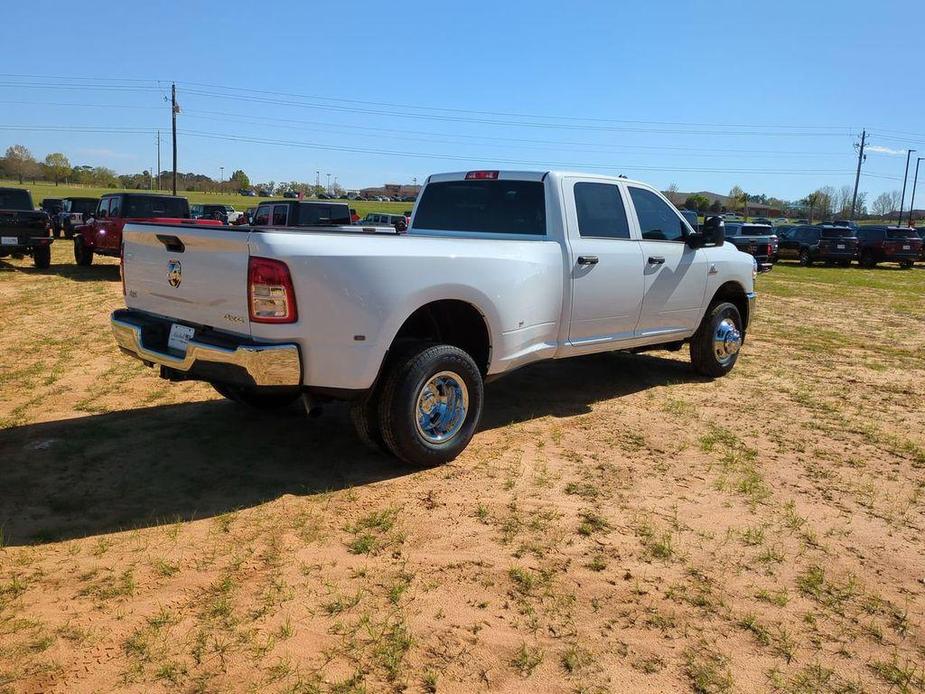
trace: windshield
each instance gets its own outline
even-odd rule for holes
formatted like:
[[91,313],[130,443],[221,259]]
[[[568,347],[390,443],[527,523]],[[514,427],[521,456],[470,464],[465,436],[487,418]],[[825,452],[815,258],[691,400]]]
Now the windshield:
[[531,235],[546,235],[544,184],[538,181],[500,180],[467,180],[435,183],[427,185],[419,202],[414,221],[414,229]]
[[31,198],[27,190],[9,189],[7,190],[0,190],[0,209],[11,210],[33,210],[33,206]]
[[149,196],[140,196],[130,195],[126,196],[123,216],[127,218],[190,218],[188,201],[184,198]]

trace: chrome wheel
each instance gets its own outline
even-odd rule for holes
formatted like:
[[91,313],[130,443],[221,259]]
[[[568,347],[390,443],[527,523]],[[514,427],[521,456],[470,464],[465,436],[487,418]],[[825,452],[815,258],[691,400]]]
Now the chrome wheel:
[[725,318],[719,322],[714,331],[713,342],[714,353],[718,362],[722,365],[729,363],[735,356],[741,347],[742,341],[742,335],[732,320],[728,318]]
[[440,444],[452,439],[460,430],[465,422],[469,404],[469,392],[462,377],[452,371],[442,371],[429,378],[422,386],[416,399],[415,412],[415,421],[418,433],[430,444]]

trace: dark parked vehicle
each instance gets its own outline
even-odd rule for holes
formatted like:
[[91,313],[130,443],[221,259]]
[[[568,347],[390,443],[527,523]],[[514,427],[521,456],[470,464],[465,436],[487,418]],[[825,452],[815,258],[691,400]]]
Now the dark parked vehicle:
[[290,190],[283,193],[283,197],[287,199],[296,199],[300,196],[299,195],[297,191]]
[[919,237],[922,239],[923,243],[922,250],[920,254],[920,260],[925,261],[925,227],[918,227],[916,230]]
[[789,236],[796,227],[795,225],[787,224],[779,225],[773,227],[773,232],[777,235],[780,242],[784,240],[789,237]]
[[54,236],[58,238],[63,233],[66,238],[72,238],[74,231],[74,227],[85,223],[97,208],[100,198],[88,197],[70,197],[62,199],[62,209],[56,216],[51,219]]
[[56,198],[44,198],[41,203],[41,209],[46,212],[49,218],[53,220],[57,214],[61,212],[63,207],[63,203],[62,199]]
[[861,227],[858,232],[859,246],[859,261],[862,267],[871,268],[882,262],[896,262],[903,268],[910,268],[922,252],[923,241],[915,230],[910,228],[893,226],[870,225]]
[[350,207],[345,203],[289,200],[268,201],[260,204],[253,215],[250,223],[255,226],[329,226],[351,225]]
[[858,254],[858,239],[852,229],[845,227],[801,225],[789,230],[786,235],[780,242],[779,258],[797,259],[804,266],[810,266],[815,262],[836,263],[847,267]]
[[219,221],[227,225],[237,219],[238,215],[233,206],[229,205],[215,204],[206,204],[200,203],[190,205],[190,214],[193,219],[210,219]]
[[729,222],[725,224],[725,240],[736,246],[739,250],[754,256],[758,264],[759,271],[764,272],[769,271],[778,258],[778,238],[771,226],[762,224]]
[[35,267],[42,269],[50,266],[50,246],[53,241],[49,217],[45,211],[35,209],[31,195],[28,190],[13,188],[0,188],[0,258],[12,255],[17,256],[32,255]]

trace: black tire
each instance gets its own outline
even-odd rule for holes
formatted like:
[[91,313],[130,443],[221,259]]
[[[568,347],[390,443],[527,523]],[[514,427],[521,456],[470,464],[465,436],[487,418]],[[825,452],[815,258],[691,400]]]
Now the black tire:
[[279,410],[292,404],[300,395],[299,390],[289,390],[274,392],[265,392],[227,384],[212,383],[213,388],[222,396],[239,404],[245,405],[254,409],[265,411]]
[[93,251],[87,248],[81,236],[74,237],[74,252],[75,262],[80,266],[90,266],[93,261]]
[[813,260],[809,251],[809,250],[804,248],[799,251],[799,263],[801,266],[808,267],[812,266]]
[[913,267],[914,261],[908,259],[904,259],[899,262],[899,265],[901,269],[909,269]]
[[721,302],[710,305],[698,329],[690,341],[690,354],[692,365],[697,372],[707,377],[714,378],[722,377],[731,371],[738,359],[738,352],[722,357],[718,355],[714,343],[714,339],[724,320],[730,320],[739,334],[739,345],[744,341],[744,333],[741,316],[738,309],[734,304],[727,302]]
[[[387,369],[379,401],[379,427],[386,445],[394,455],[409,464],[421,467],[435,466],[453,460],[468,444],[478,427],[482,412],[484,389],[482,374],[471,356],[457,347],[440,344],[422,346],[395,359]],[[417,422],[418,402],[427,383],[442,372],[448,372],[450,381],[464,386],[469,402],[462,417],[452,424],[445,440],[437,441],[426,438]],[[437,393],[442,396],[446,392],[438,389]]]
[[859,264],[862,267],[870,269],[875,267],[877,263],[876,259],[870,251],[866,251],[860,255]]
[[61,227],[56,224],[53,228],[53,235],[55,239],[60,238],[61,234]]
[[842,267],[849,267],[851,264],[851,260],[840,260],[838,264]]
[[36,246],[32,253],[32,261],[39,270],[47,270],[51,263],[51,245],[47,246]]
[[73,237],[73,227],[68,223],[63,224],[63,234],[65,238],[69,239]]
[[385,442],[379,425],[378,410],[379,404],[378,389],[351,402],[349,412],[351,422],[360,441],[368,448],[374,451],[390,454],[391,452]]

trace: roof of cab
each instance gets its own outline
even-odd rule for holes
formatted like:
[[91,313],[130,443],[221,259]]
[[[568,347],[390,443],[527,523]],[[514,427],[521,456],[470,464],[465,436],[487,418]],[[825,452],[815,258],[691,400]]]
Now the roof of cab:
[[497,172],[497,180],[542,181],[548,177],[562,178],[569,177],[590,178],[635,184],[654,189],[652,185],[645,182],[632,179],[622,175],[611,175],[605,174],[562,170],[532,171],[495,169],[485,168],[433,174],[428,177],[426,183],[457,181],[466,180],[467,175],[474,172]]

